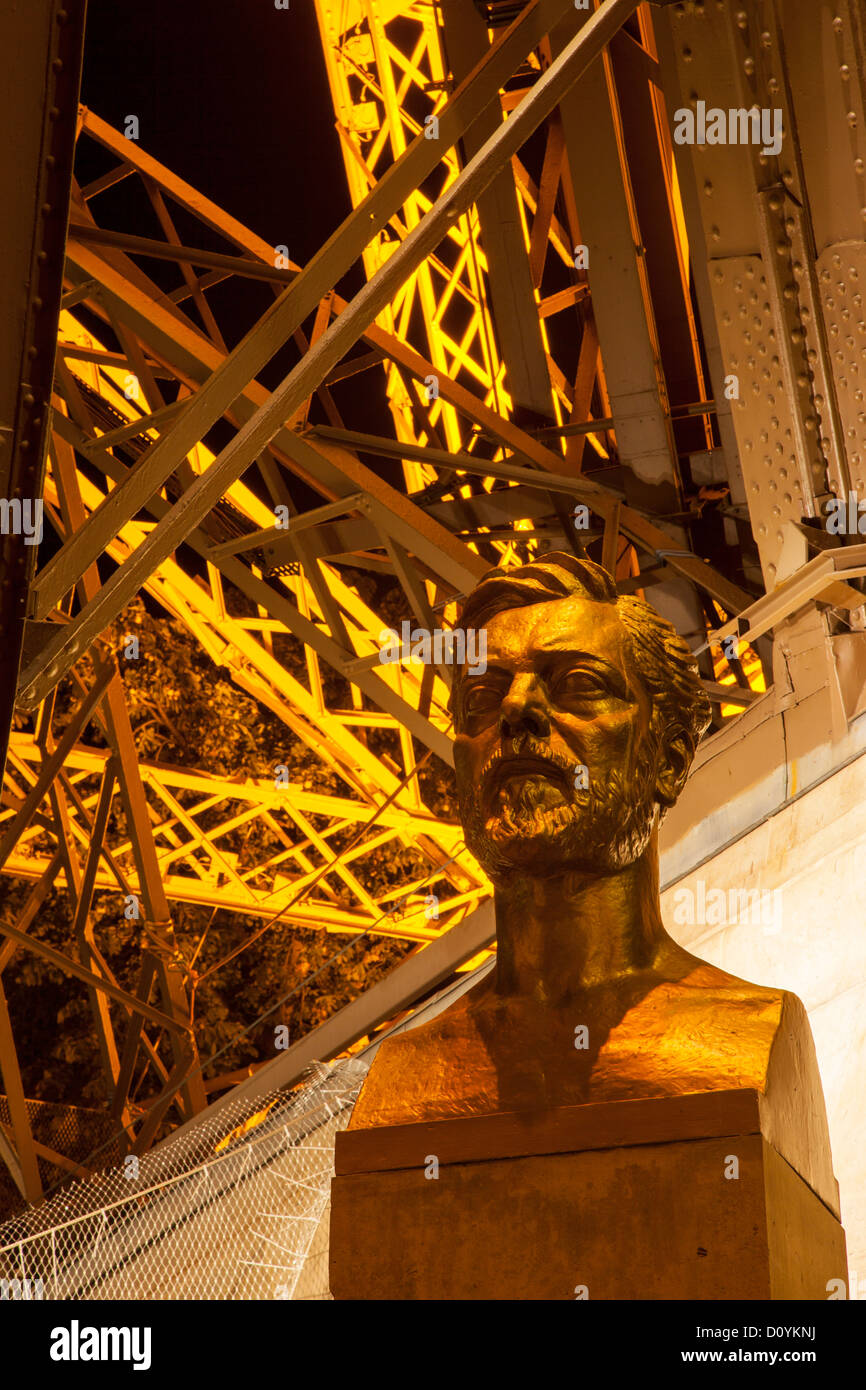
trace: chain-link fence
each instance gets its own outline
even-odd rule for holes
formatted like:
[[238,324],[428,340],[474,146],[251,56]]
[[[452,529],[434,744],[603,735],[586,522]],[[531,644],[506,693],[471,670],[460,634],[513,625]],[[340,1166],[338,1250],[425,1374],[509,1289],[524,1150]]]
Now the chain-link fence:
[[0,1226],[0,1298],[161,1300],[186,1299],[328,1299],[328,1222],[335,1133],[346,1126],[368,1067],[364,1062],[351,1059],[329,1065],[315,1064],[302,1086],[231,1104],[141,1159],[131,1155],[89,1180],[70,1184],[45,1203]]
[[[117,1126],[110,1115],[103,1111],[27,1099],[25,1104],[34,1141],[75,1164],[86,1164],[89,1156],[98,1150],[100,1157],[100,1166],[116,1162],[122,1150],[119,1141],[115,1138]],[[0,1161],[0,1213],[5,1219],[27,1206],[5,1164]],[[62,1163],[53,1163],[44,1151],[36,1156],[43,1185],[48,1188],[69,1175]],[[0,1094],[0,1125],[8,1137],[13,1137],[12,1117],[7,1095]]]

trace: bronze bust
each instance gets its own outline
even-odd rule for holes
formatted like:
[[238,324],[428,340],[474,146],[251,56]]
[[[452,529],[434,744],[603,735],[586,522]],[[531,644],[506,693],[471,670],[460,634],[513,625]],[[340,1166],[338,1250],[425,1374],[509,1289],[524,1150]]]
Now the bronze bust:
[[589,560],[555,552],[521,568],[487,573],[465,603],[460,626],[486,630],[487,670],[458,672],[453,693],[457,787],[467,843],[494,883],[497,936],[496,968],[435,1019],[382,1042],[356,1106],[350,1127],[359,1128],[747,1087],[764,1094],[775,1146],[820,1193],[834,1194],[822,1090],[807,1016],[797,996],[745,982],[694,956],[671,939],[661,918],[658,878],[659,820],[681,793],[711,709],[688,646],[648,603],[618,594],[609,573]]

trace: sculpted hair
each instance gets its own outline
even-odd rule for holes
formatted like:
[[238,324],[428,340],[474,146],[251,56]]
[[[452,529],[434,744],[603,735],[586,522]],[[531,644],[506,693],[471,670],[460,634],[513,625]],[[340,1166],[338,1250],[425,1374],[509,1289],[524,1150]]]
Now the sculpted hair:
[[693,758],[699,741],[711,718],[711,704],[701,683],[696,660],[676,630],[649,604],[632,596],[620,596],[609,573],[594,562],[563,552],[551,552],[530,564],[510,570],[495,569],[484,575],[467,599],[458,625],[462,628],[483,629],[493,616],[506,610],[578,595],[594,601],[613,604],[629,635],[636,666],[658,713],[662,738],[670,740],[681,734]]

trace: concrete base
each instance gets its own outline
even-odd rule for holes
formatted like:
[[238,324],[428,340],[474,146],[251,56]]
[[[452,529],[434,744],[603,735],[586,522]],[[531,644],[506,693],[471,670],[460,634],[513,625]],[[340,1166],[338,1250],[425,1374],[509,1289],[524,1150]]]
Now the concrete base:
[[[627,1143],[562,1152],[578,1112],[616,1110],[646,1128],[648,1138],[694,1128],[687,1104],[693,1099],[703,1120],[709,1103],[716,1116],[709,1129],[725,1127],[724,1097],[756,1097],[754,1092],[730,1092],[668,1100],[574,1107],[537,1117],[493,1116],[339,1134],[337,1175],[333,1181],[330,1249],[331,1289],[335,1299],[462,1299],[825,1300],[831,1279],[846,1279],[845,1237],[837,1218],[758,1132]],[[486,1130],[496,1157],[476,1158]],[[743,1130],[742,1107],[738,1101],[732,1127]],[[547,1150],[513,1156],[507,1150],[521,1147]],[[634,1124],[612,1126],[623,1139]],[[589,1116],[577,1116],[582,1131]]]

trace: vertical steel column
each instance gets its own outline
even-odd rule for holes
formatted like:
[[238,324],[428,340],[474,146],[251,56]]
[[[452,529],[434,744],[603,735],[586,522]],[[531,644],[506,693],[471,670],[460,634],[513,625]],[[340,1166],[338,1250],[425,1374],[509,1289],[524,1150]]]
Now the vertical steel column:
[[26,599],[37,549],[14,521],[12,508],[41,501],[45,446],[48,430],[80,78],[86,0],[28,0],[28,4],[6,4],[0,11],[0,49],[7,61],[0,89],[0,131],[4,132],[0,168],[0,240],[5,262],[0,281],[0,498],[4,502],[0,561],[0,776],[3,771],[23,641]]
[[[507,368],[506,384],[515,405],[552,418],[551,383],[539,326],[537,302],[533,290],[512,170],[503,169],[477,200],[483,248],[487,260],[492,304],[500,352]],[[455,83],[461,82],[489,50],[487,27],[475,7],[464,0],[440,0],[446,50]],[[463,145],[470,159],[502,121],[501,103],[496,98],[464,134]]]

